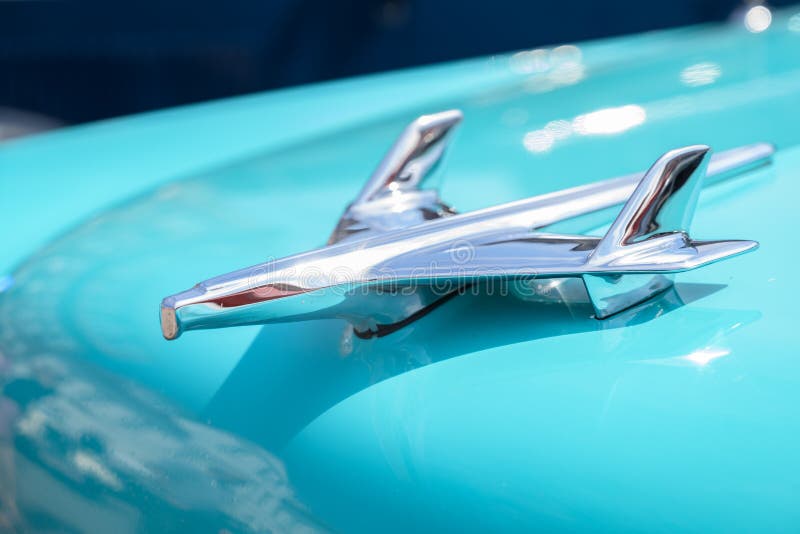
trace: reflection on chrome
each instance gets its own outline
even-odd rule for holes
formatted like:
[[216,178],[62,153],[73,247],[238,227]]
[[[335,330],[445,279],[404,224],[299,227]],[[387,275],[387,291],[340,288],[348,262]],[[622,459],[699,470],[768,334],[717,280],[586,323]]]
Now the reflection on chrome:
[[707,85],[714,83],[722,74],[722,70],[719,64],[711,62],[704,62],[691,65],[682,70],[680,76],[681,82],[686,85],[691,87]]
[[759,33],[764,31],[769,28],[772,22],[772,14],[769,8],[763,5],[755,5],[747,10],[744,17],[744,24],[747,30],[753,33]]
[[569,138],[572,134],[585,135],[607,135],[621,133],[644,123],[647,117],[647,113],[643,107],[636,105],[627,105],[619,107],[602,109],[575,117],[572,121],[562,120],[550,121],[544,128],[527,132],[523,138],[523,146],[530,152],[544,152],[550,150],[557,141]]

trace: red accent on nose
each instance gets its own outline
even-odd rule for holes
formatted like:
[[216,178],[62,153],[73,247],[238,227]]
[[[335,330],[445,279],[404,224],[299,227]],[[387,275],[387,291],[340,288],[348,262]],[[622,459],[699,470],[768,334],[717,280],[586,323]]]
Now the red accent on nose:
[[309,292],[311,290],[292,286],[267,285],[216,298],[204,301],[208,303],[212,303],[224,308],[236,307],[261,302],[272,300]]

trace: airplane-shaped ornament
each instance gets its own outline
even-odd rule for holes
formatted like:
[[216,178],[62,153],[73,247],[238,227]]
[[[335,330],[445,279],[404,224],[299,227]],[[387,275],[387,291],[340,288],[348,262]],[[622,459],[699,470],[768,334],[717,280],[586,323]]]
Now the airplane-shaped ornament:
[[[412,321],[435,305],[473,285],[503,282],[511,295],[532,300],[552,298],[590,301],[599,320],[643,302],[672,286],[672,273],[690,270],[755,249],[757,242],[736,240],[695,241],[688,234],[703,180],[718,181],[769,162],[775,148],[765,143],[742,146],[711,157],[709,146],[688,146],[667,152],[646,172],[580,186],[460,215],[440,200],[436,190],[422,188],[440,161],[452,132],[462,119],[461,111],[453,110],[419,117],[406,128],[341,219],[325,247],[215,277],[162,300],[160,317],[163,336],[171,340],[188,330],[326,318],[346,318],[360,337],[382,336]],[[547,226],[623,204],[622,209],[603,237],[542,232]]]

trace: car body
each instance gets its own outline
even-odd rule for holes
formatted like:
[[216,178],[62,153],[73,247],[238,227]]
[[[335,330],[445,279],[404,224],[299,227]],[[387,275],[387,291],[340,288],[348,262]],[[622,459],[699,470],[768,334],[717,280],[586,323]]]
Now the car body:
[[[211,532],[584,530],[607,531],[794,531],[800,524],[800,441],[798,341],[793,332],[795,309],[794,247],[800,168],[800,14],[791,9],[773,14],[770,26],[755,32],[739,23],[705,26],[543,49],[294,89],[87,125],[8,143],[0,151],[4,249],[0,318],[0,529],[101,532],[172,531]],[[441,194],[460,210],[468,211],[643,170],[667,150],[698,143],[722,150],[760,141],[776,145],[772,164],[702,191],[693,229],[698,235],[754,239],[762,246],[751,254],[679,275],[674,290],[600,322],[587,306],[525,302],[480,292],[460,296],[386,337],[360,340],[339,318],[199,331],[169,342],[160,337],[157,306],[163,297],[213,275],[321,246],[398,131],[419,115],[453,107],[464,110],[465,123],[451,145]],[[600,236],[614,213],[602,213],[579,229]]]

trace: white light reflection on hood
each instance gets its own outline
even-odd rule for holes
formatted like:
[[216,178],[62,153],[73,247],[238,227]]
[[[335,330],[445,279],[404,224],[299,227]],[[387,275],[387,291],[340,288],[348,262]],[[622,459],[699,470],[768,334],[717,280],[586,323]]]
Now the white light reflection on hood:
[[608,135],[621,133],[644,123],[647,117],[645,109],[638,105],[630,105],[602,109],[575,117],[572,121],[558,120],[549,122],[544,128],[527,132],[523,138],[523,147],[532,152],[544,152],[550,150],[556,141],[568,138],[573,134],[582,135]]

